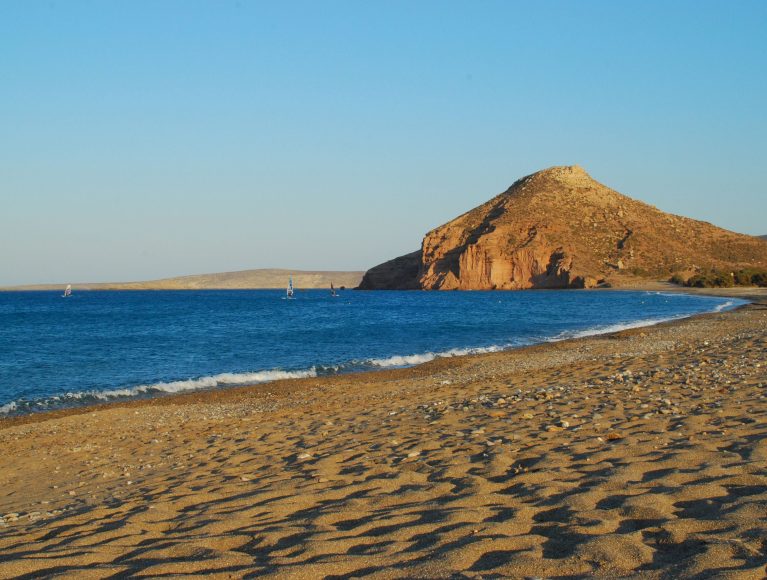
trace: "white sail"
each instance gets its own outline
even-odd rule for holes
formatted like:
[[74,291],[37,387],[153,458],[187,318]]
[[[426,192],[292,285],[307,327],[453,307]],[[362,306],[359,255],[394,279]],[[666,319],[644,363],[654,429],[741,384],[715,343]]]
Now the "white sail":
[[292,275],[289,280],[289,283],[287,289],[287,296],[289,297],[293,297],[294,289],[293,291],[293,286]]
[[63,297],[67,297],[71,295],[72,289],[71,284],[69,285],[67,285],[64,292]]

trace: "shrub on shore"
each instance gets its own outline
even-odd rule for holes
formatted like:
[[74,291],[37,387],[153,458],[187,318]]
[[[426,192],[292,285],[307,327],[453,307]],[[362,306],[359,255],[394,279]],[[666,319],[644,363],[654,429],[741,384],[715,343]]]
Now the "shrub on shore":
[[675,274],[671,277],[670,282],[688,287],[707,288],[727,288],[735,286],[754,286],[767,287],[767,270],[749,268],[739,270],[735,272],[721,272],[713,270],[701,272],[686,279],[680,274]]

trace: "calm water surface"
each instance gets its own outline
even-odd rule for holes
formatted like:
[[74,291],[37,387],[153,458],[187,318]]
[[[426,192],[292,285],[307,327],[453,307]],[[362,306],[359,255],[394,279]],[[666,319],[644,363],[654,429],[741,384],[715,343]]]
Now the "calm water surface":
[[551,340],[631,327],[736,306],[743,301],[713,297],[641,292],[597,291],[450,292],[346,291],[334,298],[326,290],[298,291],[294,300],[285,300],[283,290],[86,292],[75,292],[70,298],[61,298],[61,292],[0,292],[0,416],[115,399],[263,381],[410,365],[442,356],[497,350]]

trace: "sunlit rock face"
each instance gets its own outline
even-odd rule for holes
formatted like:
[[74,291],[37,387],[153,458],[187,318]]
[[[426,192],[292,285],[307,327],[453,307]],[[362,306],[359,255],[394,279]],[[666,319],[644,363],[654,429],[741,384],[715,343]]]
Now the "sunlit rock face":
[[704,267],[723,269],[767,265],[767,244],[757,238],[727,231],[707,223],[665,213],[654,207],[621,194],[597,182],[579,166],[551,167],[518,180],[506,191],[474,209],[427,233],[420,250],[377,266],[367,272],[360,287],[367,289],[396,289],[461,290],[555,288],[588,288],[598,286],[628,286],[650,279],[668,278],[673,272],[690,271]]

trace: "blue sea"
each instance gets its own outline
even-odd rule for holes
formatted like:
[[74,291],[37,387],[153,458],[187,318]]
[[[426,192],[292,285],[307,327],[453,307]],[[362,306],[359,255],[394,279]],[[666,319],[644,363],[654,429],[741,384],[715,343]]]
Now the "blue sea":
[[0,417],[99,402],[264,382],[277,379],[307,377],[413,365],[440,357],[495,351],[543,342],[625,329],[701,313],[732,308],[743,302],[735,299],[646,292],[609,291],[426,292],[412,291],[342,291],[337,298],[322,290],[297,291],[295,299],[286,301],[283,290],[179,291],[76,291],[71,297],[63,299],[60,292],[0,292]]

